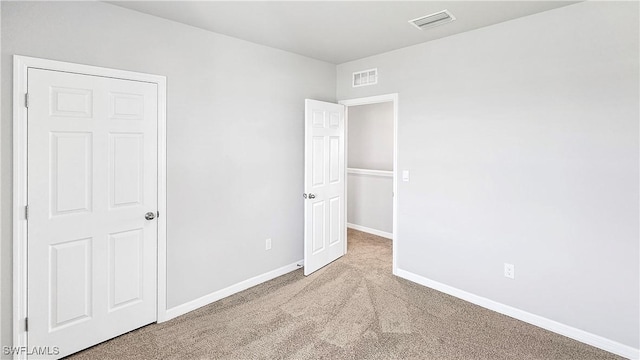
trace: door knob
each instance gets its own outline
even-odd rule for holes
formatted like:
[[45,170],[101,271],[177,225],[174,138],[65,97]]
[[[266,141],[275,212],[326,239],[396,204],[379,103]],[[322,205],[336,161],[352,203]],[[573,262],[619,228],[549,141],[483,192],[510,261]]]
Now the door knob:
[[145,219],[150,221],[151,220],[155,219],[155,213],[153,212],[147,212],[145,215]]
[[314,199],[316,197],[315,194],[310,193],[309,196],[308,194],[309,199]]

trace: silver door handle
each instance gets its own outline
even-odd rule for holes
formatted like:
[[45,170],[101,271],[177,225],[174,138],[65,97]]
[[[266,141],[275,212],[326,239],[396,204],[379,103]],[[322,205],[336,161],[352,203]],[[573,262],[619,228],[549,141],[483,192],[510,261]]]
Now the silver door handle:
[[151,220],[155,219],[155,213],[153,212],[147,212],[145,215],[145,219],[150,221]]
[[311,193],[308,195],[309,199],[313,199],[316,198],[316,195],[312,193]]

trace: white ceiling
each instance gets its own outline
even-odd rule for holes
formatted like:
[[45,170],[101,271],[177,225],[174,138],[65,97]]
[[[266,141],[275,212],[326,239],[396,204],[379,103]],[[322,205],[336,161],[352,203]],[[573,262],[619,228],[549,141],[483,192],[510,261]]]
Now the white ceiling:
[[[337,64],[440,38],[571,4],[576,1],[108,1],[113,4],[204,29]],[[457,19],[457,21],[422,31],[409,24],[409,20],[445,9],[449,10]]]

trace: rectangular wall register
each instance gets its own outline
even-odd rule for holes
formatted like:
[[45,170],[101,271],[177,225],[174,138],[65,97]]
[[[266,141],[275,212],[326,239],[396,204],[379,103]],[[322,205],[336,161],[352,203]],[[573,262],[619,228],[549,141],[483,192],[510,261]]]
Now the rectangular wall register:
[[358,87],[365,86],[377,84],[378,78],[377,68],[373,68],[375,69],[371,69],[358,72],[354,72],[352,75],[352,87]]

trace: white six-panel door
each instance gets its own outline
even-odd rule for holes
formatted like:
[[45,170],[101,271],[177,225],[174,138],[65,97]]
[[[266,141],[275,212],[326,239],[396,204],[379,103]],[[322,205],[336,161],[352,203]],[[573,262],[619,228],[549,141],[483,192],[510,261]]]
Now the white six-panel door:
[[29,68],[28,73],[28,263],[28,348],[44,349],[53,358],[67,355],[152,322],[156,321],[156,269],[157,221],[144,219],[146,213],[157,214],[157,84]]
[[304,274],[308,275],[344,255],[345,251],[346,232],[345,211],[345,173],[345,141],[344,106],[336,104],[306,99],[305,104],[305,172],[304,189],[305,193],[304,218]]

